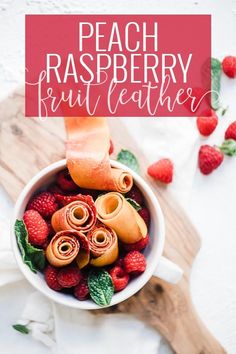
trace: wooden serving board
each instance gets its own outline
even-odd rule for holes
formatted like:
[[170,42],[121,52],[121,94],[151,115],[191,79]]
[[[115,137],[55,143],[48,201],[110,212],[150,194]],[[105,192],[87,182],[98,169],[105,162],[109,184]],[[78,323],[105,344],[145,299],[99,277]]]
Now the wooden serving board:
[[[211,334],[199,318],[192,304],[189,287],[191,269],[194,259],[200,248],[201,242],[198,234],[179,204],[169,194],[165,188],[160,186],[146,176],[145,176],[159,200],[165,217],[166,229],[165,255],[184,269],[184,277],[178,285],[170,285],[165,282],[153,277],[139,293],[121,304],[95,313],[108,312],[120,312],[133,314],[159,331],[169,342],[174,351],[178,354],[218,354],[225,353],[224,349]],[[64,142],[65,134],[63,120],[59,118],[50,118],[43,122],[38,119],[25,119],[22,110],[24,98],[22,94],[12,94],[14,95],[0,104],[0,182],[14,201],[24,186],[34,174],[47,165],[64,157]],[[121,148],[127,148],[134,152],[138,158],[144,172],[146,171],[147,161],[118,118],[110,118],[109,122],[112,136],[117,152]]]

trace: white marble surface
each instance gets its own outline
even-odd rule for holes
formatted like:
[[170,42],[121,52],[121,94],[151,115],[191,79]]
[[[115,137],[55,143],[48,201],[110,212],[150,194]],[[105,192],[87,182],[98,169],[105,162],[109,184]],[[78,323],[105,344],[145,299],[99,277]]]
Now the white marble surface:
[[[195,262],[192,275],[191,288],[194,302],[205,323],[226,348],[229,354],[236,354],[236,288],[235,284],[236,274],[236,234],[235,211],[236,190],[235,186],[236,174],[236,160],[228,158],[220,168],[207,178],[197,172],[194,178],[187,210],[191,218],[199,230],[202,237],[202,248]],[[0,99],[4,98],[16,87],[22,84],[24,80],[24,13],[155,13],[205,13],[212,14],[212,31],[213,55],[221,58],[227,54],[236,54],[236,1],[228,0],[193,0],[189,1],[165,0],[128,0],[117,0],[116,2],[109,0],[94,1],[59,0],[0,0]],[[223,133],[228,123],[236,118],[236,81],[223,78],[222,89],[222,99],[225,104],[229,104],[229,109],[226,115],[221,119],[219,127],[210,139],[211,143],[219,143],[223,138]],[[7,293],[0,299],[1,315],[7,325],[15,320],[8,317]],[[1,215],[8,217],[9,206],[3,193],[1,191]],[[49,352],[39,344],[32,340],[31,347],[34,353],[43,353]],[[9,354],[19,354],[18,345],[12,345]],[[10,344],[12,330],[10,329],[6,332]],[[30,338],[21,338],[21,349],[23,350],[23,341],[30,341]],[[132,132],[138,137],[140,129]],[[168,349],[162,347],[162,353],[167,353]]]

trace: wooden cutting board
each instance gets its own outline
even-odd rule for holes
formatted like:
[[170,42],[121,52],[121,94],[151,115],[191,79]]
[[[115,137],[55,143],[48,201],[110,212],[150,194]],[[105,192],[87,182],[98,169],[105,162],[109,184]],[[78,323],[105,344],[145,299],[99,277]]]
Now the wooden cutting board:
[[[145,287],[136,295],[124,302],[111,308],[99,311],[94,313],[109,312],[119,312],[133,314],[159,331],[167,339],[174,351],[178,354],[218,354],[225,353],[224,349],[211,334],[199,318],[192,304],[189,287],[191,268],[194,260],[200,248],[201,242],[198,234],[179,204],[174,200],[165,187],[159,185],[145,176],[159,200],[165,217],[166,229],[165,255],[184,269],[184,277],[178,285],[170,285],[165,282],[153,277]],[[63,120],[59,118],[50,118],[43,122],[38,119],[25,119],[22,112],[24,100],[23,94],[17,93],[0,104],[0,182],[14,201],[24,186],[34,174],[47,165],[64,157],[64,142],[65,134]],[[125,128],[116,117],[109,119],[112,138],[116,147],[115,154],[122,148],[127,148],[134,152],[138,158],[144,174],[147,164],[145,157],[130,136]]]

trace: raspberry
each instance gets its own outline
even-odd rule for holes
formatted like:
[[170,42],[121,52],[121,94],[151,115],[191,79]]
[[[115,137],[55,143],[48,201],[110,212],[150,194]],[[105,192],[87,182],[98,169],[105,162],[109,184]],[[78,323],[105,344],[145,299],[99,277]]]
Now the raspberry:
[[236,121],[235,121],[231,123],[228,127],[225,133],[225,139],[228,140],[226,139],[231,139],[236,140]]
[[47,224],[40,214],[37,211],[33,210],[28,210],[24,213],[23,218],[26,228],[28,232],[28,239],[30,243],[31,244],[35,246],[43,246],[47,239],[49,233]]
[[130,251],[124,258],[124,270],[128,273],[132,275],[138,275],[145,271],[146,267],[146,260],[143,254],[137,251]]
[[124,270],[124,269],[118,266],[116,266],[109,271],[114,286],[114,290],[117,292],[123,290],[128,284],[129,280],[129,276]]
[[70,175],[68,170],[66,169],[59,172],[56,177],[56,180],[59,186],[63,191],[70,192],[78,190],[79,188],[72,179]]
[[118,266],[122,268],[124,267],[124,259],[120,257],[115,261],[115,266]]
[[60,291],[62,288],[62,287],[58,282],[57,277],[59,270],[56,268],[50,265],[49,265],[45,268],[44,273],[45,280],[48,286],[52,289],[56,291]]
[[218,118],[216,114],[213,110],[208,110],[210,111],[205,112],[205,116],[198,117],[196,123],[197,121],[197,126],[199,131],[201,135],[205,136],[209,136],[215,129],[218,123]]
[[46,221],[48,228],[49,236],[51,236],[55,234],[55,232],[51,224],[51,221],[50,220],[46,220]]
[[55,194],[64,194],[64,192],[62,190],[57,184],[54,183],[50,185],[47,190],[49,190],[47,191],[54,195]]
[[54,195],[48,192],[41,192],[30,200],[27,206],[27,210],[35,210],[40,213],[40,215],[44,218],[48,218],[52,216],[54,212],[58,209],[58,205],[54,196]]
[[132,251],[140,251],[142,250],[148,245],[149,241],[149,235],[147,234],[145,238],[143,238],[137,242],[129,244],[127,244],[123,243],[122,245],[123,249],[127,252]]
[[145,207],[144,207],[138,211],[139,215],[142,217],[145,222],[147,226],[149,226],[150,220],[150,214],[149,210]]
[[219,167],[222,162],[224,158],[224,154],[219,150],[211,146],[207,145],[202,145],[199,151],[198,161],[200,170],[203,174],[207,175],[211,173],[214,170]]
[[78,285],[74,288],[74,295],[77,299],[82,301],[87,299],[89,296],[89,289],[88,285],[87,278],[82,278]]
[[140,190],[135,186],[133,186],[131,190],[126,194],[126,198],[128,198],[132,199],[137,203],[140,205],[144,204],[143,203],[143,196]]
[[147,171],[149,175],[155,179],[167,184],[172,182],[173,176],[173,164],[171,160],[166,158],[165,159],[161,159],[150,166],[149,166]]
[[81,279],[81,273],[79,269],[80,268],[69,266],[62,268],[59,272],[57,276],[58,283],[64,288],[69,288],[73,287],[77,285]]
[[225,74],[230,78],[235,78],[236,76],[236,57],[232,56],[229,56],[225,57],[222,63],[222,67]]
[[109,151],[109,155],[111,155],[114,151],[114,145],[111,139],[110,140],[110,144]]

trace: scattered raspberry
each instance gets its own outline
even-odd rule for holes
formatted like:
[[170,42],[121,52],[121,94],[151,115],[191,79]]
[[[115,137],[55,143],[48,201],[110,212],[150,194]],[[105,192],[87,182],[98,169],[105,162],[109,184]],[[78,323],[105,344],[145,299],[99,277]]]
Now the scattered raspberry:
[[164,183],[170,183],[172,182],[173,174],[173,164],[171,160],[166,158],[165,159],[161,159],[150,166],[149,166],[147,171],[149,175],[155,179],[160,181]]
[[49,265],[45,268],[44,273],[45,280],[48,286],[52,289],[56,291],[60,291],[62,288],[62,287],[58,282],[57,277],[59,270],[56,268],[50,265]]
[[207,175],[209,174],[218,167],[219,167],[222,162],[224,158],[224,154],[220,151],[213,147],[208,145],[204,145],[200,147],[198,161],[200,170],[203,174]]
[[87,278],[82,278],[79,283],[74,289],[74,295],[77,299],[82,301],[87,299],[89,296],[89,289],[88,285]]
[[109,155],[111,155],[114,151],[114,145],[111,139],[110,140],[110,144],[109,151]]
[[49,233],[47,224],[40,214],[35,210],[28,210],[24,213],[23,218],[26,228],[28,232],[28,239],[30,243],[31,244],[35,246],[41,246],[45,243]]
[[35,210],[40,213],[40,215],[44,218],[48,218],[52,216],[54,212],[58,209],[58,205],[54,196],[54,195],[48,192],[41,192],[32,198],[29,202],[27,206],[27,210]]
[[126,194],[126,198],[129,198],[134,200],[134,201],[140,205],[144,204],[143,203],[143,196],[140,190],[134,185],[130,191]]
[[142,250],[148,245],[149,241],[149,235],[147,234],[145,238],[143,238],[137,242],[129,244],[127,244],[123,243],[122,246],[124,250],[128,252],[133,251],[140,251]]
[[215,129],[218,123],[218,118],[216,114],[213,110],[210,110],[204,114],[207,116],[201,116],[197,118],[197,126],[200,133],[201,134],[204,136],[208,136],[212,134],[212,133]]
[[64,288],[70,288],[75,286],[80,282],[81,278],[81,273],[79,269],[80,268],[69,266],[63,268],[58,272],[57,279],[59,284]]
[[137,251],[130,251],[124,258],[124,270],[128,273],[134,275],[138,275],[145,271],[146,267],[146,260],[143,254]]
[[231,139],[236,140],[236,121],[235,121],[231,123],[228,127],[225,133],[225,139]]
[[236,76],[236,57],[232,56],[226,56],[223,61],[222,63],[222,67],[225,74],[230,78],[235,78]]
[[150,220],[150,214],[149,210],[145,207],[144,207],[138,211],[139,215],[143,218],[147,226],[149,226]]
[[117,292],[123,290],[127,285],[129,281],[129,276],[124,270],[124,269],[118,266],[114,266],[109,272],[114,286],[114,290]]
[[70,192],[78,190],[79,187],[78,187],[72,179],[70,175],[68,170],[67,169],[60,171],[57,175],[56,180],[60,188],[64,191]]

